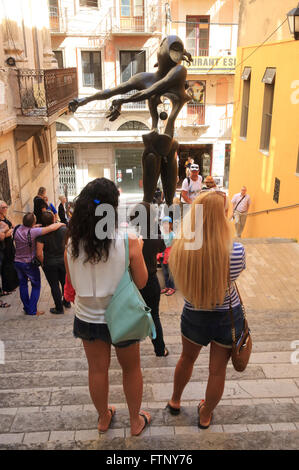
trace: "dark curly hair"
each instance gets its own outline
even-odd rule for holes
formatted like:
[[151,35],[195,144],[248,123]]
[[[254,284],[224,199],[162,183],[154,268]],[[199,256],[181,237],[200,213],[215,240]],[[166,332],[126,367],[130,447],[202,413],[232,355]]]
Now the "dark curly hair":
[[74,202],[74,211],[69,223],[68,232],[68,237],[71,238],[71,252],[73,257],[78,258],[80,246],[83,247],[86,256],[84,262],[90,262],[94,264],[100,261],[107,261],[111,244],[113,241],[113,233],[107,233],[106,239],[99,239],[96,235],[96,224],[106,216],[96,216],[95,213],[98,203],[111,205],[114,209],[115,217],[115,229],[117,226],[117,212],[119,192],[115,184],[110,180],[106,178],[97,178],[86,185]]

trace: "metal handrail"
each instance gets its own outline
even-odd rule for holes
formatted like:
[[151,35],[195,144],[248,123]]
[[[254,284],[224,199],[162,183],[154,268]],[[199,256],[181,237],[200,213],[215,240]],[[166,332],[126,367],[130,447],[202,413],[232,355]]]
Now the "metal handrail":
[[296,203],[296,204],[285,206],[276,208],[261,210],[263,211],[252,212],[247,214],[248,216],[251,215],[255,215],[263,213],[267,213],[271,212],[285,209],[294,208],[299,206],[299,203]]

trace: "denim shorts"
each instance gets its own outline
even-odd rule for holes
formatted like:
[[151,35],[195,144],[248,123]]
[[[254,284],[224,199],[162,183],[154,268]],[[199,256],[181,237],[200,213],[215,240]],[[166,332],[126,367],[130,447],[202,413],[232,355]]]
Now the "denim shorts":
[[[181,332],[183,336],[192,342],[199,345],[206,346],[212,341],[225,347],[230,348],[232,345],[232,328],[231,317],[228,311],[196,311],[190,310],[184,307],[181,318]],[[235,326],[237,340],[240,336],[243,328],[244,318],[241,305],[233,308],[233,315]]]
[[93,341],[98,339],[103,341],[109,344],[112,344],[116,347],[123,348],[127,347],[140,341],[138,340],[131,340],[125,341],[115,344],[113,344],[111,338],[109,330],[107,324],[99,323],[100,324],[90,323],[81,320],[75,316],[74,320],[73,331],[74,337],[79,338],[83,340],[89,341]]

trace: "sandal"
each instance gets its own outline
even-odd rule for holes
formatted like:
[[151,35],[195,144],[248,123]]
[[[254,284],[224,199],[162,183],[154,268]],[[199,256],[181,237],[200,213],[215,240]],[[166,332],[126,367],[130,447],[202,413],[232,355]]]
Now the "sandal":
[[203,406],[205,401],[203,400],[202,399],[198,406],[198,427],[201,429],[208,429],[211,423],[213,417],[213,413],[212,412],[211,417],[210,421],[208,425],[202,425],[200,422],[200,410]]
[[0,294],[0,298],[2,296],[6,296],[11,294],[11,292],[5,291],[1,291]]
[[[107,427],[103,429],[98,428],[98,432],[101,434],[103,434],[107,432],[111,424],[113,418],[116,412],[116,410],[114,406],[110,406],[109,408],[108,406],[108,411],[110,411],[111,416],[110,421]],[[100,417],[98,418],[98,422],[99,424]]]
[[1,301],[0,306],[0,308],[9,308],[11,305],[7,303]]
[[168,409],[170,413],[170,414],[175,415],[176,415],[180,414],[180,410],[181,412],[180,408],[175,408],[170,405],[169,402],[168,402],[165,409]]
[[167,292],[166,291],[166,296],[170,296],[174,294],[176,291],[175,289],[169,288]]
[[136,434],[132,434],[131,432],[131,436],[139,436],[145,429],[150,423],[151,422],[151,418],[149,414],[150,413],[145,414],[145,412],[140,412],[139,414],[144,420],[144,425],[140,431]]
[[169,289],[167,288],[163,288],[160,293],[162,294],[167,293]]

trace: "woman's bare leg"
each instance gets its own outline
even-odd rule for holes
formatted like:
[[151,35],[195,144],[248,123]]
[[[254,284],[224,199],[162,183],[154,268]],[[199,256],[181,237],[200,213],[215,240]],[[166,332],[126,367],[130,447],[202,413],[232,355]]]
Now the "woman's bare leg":
[[109,389],[108,370],[110,365],[111,349],[111,344],[99,340],[89,341],[83,340],[83,344],[88,362],[89,384],[90,395],[99,415],[99,427],[105,428],[109,425],[111,418],[111,414],[108,409],[108,393]]
[[190,379],[193,371],[193,367],[196,360],[202,347],[193,343],[189,341],[182,335],[182,344],[183,348],[182,351],[181,356],[176,366],[174,377],[174,383],[173,394],[169,404],[175,408],[180,408],[180,402],[183,391]]
[[139,343],[136,343],[124,348],[115,348],[118,360],[122,368],[123,374],[123,386],[129,411],[131,427],[131,433],[136,434],[144,427],[145,421],[140,415],[140,411],[143,392],[143,381],[140,363],[140,352]]
[[200,411],[200,421],[202,425],[208,425],[213,411],[221,399],[223,394],[226,374],[226,369],[231,353],[231,349],[225,348],[213,342],[211,343],[210,352],[209,375],[205,398],[205,402]]

